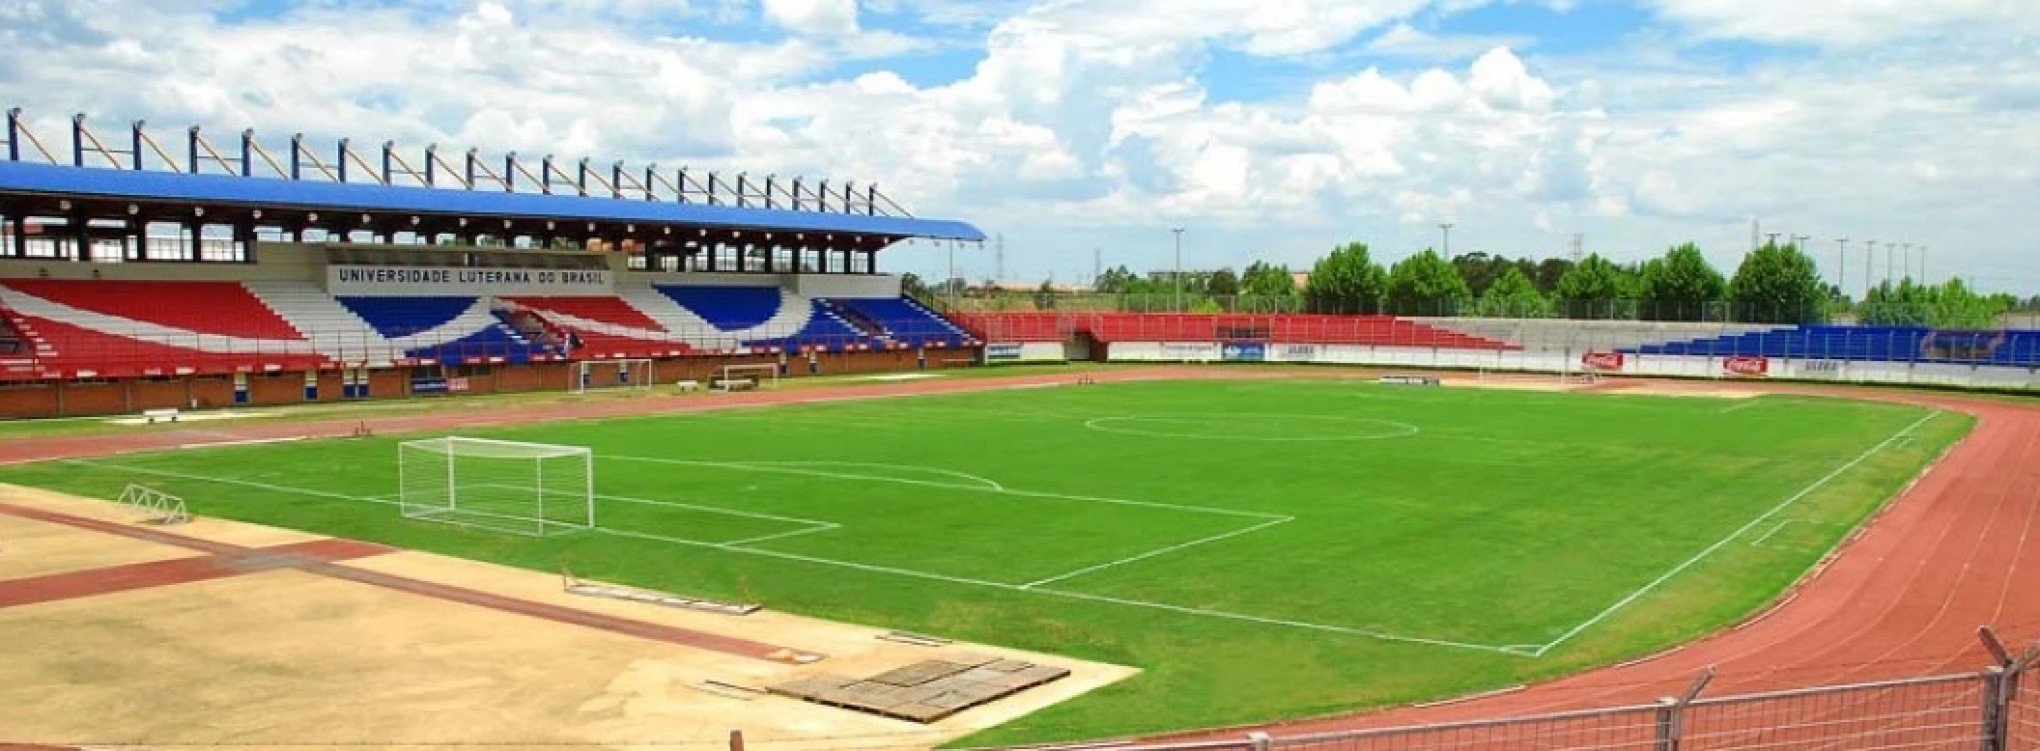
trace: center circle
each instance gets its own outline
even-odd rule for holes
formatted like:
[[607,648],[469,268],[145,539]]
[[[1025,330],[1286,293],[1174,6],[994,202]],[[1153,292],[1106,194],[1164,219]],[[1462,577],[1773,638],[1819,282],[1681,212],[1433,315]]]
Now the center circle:
[[1320,442],[1374,440],[1415,436],[1421,429],[1407,423],[1379,419],[1317,415],[1248,413],[1220,414],[1214,413],[1107,417],[1085,420],[1084,427],[1101,432],[1148,437],[1277,442]]

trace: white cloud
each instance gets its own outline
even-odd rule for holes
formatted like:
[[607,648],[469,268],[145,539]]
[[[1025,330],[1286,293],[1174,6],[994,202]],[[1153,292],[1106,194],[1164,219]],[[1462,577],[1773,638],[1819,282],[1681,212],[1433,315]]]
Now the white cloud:
[[804,34],[827,35],[848,35],[858,31],[858,14],[856,0],[762,0],[764,16],[770,21],[789,30]]
[[[745,42],[694,28],[723,21],[724,0],[611,4],[584,0],[442,0],[454,13],[316,3],[245,23],[220,23],[205,4],[80,0],[0,3],[0,79],[51,138],[68,112],[91,111],[102,124],[145,115],[160,128],[198,121],[220,133],[255,125],[275,149],[289,132],[423,145],[648,162],[878,183],[917,214],[970,218],[1008,235],[1016,274],[1038,278],[1070,254],[1166,247],[1157,222],[1190,224],[1199,263],[1241,265],[1250,251],[1299,265],[1337,240],[1369,238],[1391,258],[1435,240],[1437,216],[1454,218],[1453,247],[1519,253],[1559,250],[1574,231],[1589,233],[1588,248],[1630,259],[1692,237],[1731,262],[1752,214],[1790,232],[1904,239],[1934,246],[1937,267],[2001,274],[2010,283],[2040,289],[2040,229],[2023,220],[2040,197],[2040,67],[2026,21],[2002,16],[2015,3],[1954,0],[1947,7],[1854,0],[1784,9],[1726,0],[1653,0],[1673,22],[1584,53],[1552,54],[1553,43],[1485,44],[1416,30],[1476,0],[1259,0],[1031,0],[990,5],[940,0],[744,5]],[[1720,62],[1694,44],[1720,37],[1873,46]],[[1303,69],[1299,79],[1245,92],[1213,63],[1243,54]],[[887,60],[965,42],[982,53],[969,68],[931,76]],[[941,32],[897,22],[931,13]],[[758,29],[765,16],[800,33]]]
[[1472,57],[1498,47],[1524,48],[1532,44],[1533,40],[1526,36],[1482,35],[1457,35],[1443,36],[1425,32],[1406,22],[1401,21],[1368,42],[1365,49],[1368,53],[1381,56],[1431,62],[1443,62]]
[[1666,16],[1690,25],[1707,35],[1777,42],[1801,42],[1841,45],[1860,45],[1964,26],[1990,25],[1999,29],[2040,29],[2040,9],[2027,0],[1827,0],[1816,2],[1781,2],[1777,0],[1653,0],[1653,4]]

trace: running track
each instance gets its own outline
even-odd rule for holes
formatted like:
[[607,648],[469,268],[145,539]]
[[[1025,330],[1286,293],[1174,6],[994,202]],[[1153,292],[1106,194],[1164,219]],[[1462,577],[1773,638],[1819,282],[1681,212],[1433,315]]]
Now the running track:
[[[1854,539],[1833,563],[1799,586],[1785,604],[1752,622],[1638,663],[1593,670],[1501,695],[1441,706],[1404,708],[1299,721],[1264,727],[1279,734],[1466,720],[1645,702],[1679,692],[1702,669],[1715,665],[1718,674],[1707,694],[1716,695],[1977,670],[1991,663],[1974,635],[1978,625],[1993,625],[2018,647],[2040,639],[2040,492],[2040,406],[1942,394],[1749,384],[1768,391],[1825,394],[1926,405],[1977,415],[1976,430]],[[585,418],[1069,384],[1074,375],[1059,374],[937,380],[706,397],[661,398],[354,420],[175,428],[109,436],[30,438],[0,444],[0,463],[104,455],[187,444],[350,434],[360,422],[378,432],[437,430]],[[1242,377],[1243,371],[1214,368],[1157,367],[1095,374],[1097,381]]]

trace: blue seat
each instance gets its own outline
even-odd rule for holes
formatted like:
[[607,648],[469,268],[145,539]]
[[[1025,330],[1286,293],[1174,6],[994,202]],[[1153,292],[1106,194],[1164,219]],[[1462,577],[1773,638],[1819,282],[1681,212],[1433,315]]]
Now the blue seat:
[[939,343],[949,346],[960,346],[970,338],[968,334],[947,320],[917,303],[905,298],[879,298],[875,299],[837,299],[836,304],[860,314],[883,327],[891,338],[906,345],[916,347]]
[[477,297],[427,296],[423,297],[336,297],[338,301],[386,337],[401,337],[433,329],[453,320],[475,304]]
[[781,305],[781,291],[776,287],[738,286],[655,286],[656,290],[691,311],[719,329],[732,330],[755,327],[765,322],[778,313]]

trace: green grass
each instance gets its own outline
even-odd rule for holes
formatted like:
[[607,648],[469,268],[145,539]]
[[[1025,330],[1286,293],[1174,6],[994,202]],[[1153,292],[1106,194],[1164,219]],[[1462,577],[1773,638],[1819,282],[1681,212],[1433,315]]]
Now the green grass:
[[1726,625],[1769,602],[1971,424],[1968,417],[1891,404],[1774,396],[1754,401],[1431,389],[1295,379],[1279,381],[1151,382],[876,400],[533,426],[466,434],[594,447],[600,531],[537,540],[400,519],[395,507],[362,499],[396,493],[395,443],[408,436],[182,451],[0,469],[0,480],[110,497],[126,482],[142,481],[188,498],[195,513],[281,525],[550,571],[569,561],[580,575],[705,596],[757,599],[778,609],[1138,666],[1141,676],[968,739],[972,744],[1041,741],[1247,722],[1438,697],[1547,677],[1652,651]]

